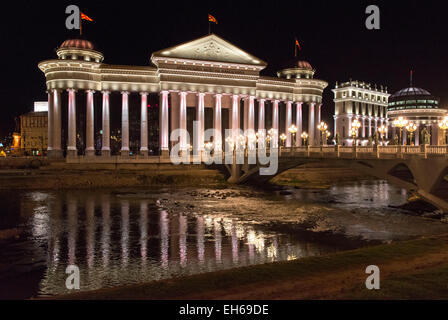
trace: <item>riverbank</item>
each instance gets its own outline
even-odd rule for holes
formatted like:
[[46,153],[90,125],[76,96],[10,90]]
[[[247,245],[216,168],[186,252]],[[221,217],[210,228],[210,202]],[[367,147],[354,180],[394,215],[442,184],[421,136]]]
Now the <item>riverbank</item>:
[[174,166],[170,164],[146,164],[123,166],[117,168],[112,165],[73,165],[62,163],[54,163],[49,165],[43,166],[36,168],[27,168],[5,169],[0,170],[0,190],[13,190],[17,189],[26,190],[34,190],[51,189],[55,190],[66,189],[111,188],[144,187],[154,187],[159,186],[164,187],[172,185],[177,187],[200,186],[214,186],[212,187],[224,186],[226,182],[224,175],[218,170],[208,169],[201,165],[184,165]]
[[[58,299],[167,299],[190,300],[213,299],[225,300],[256,299],[264,300],[277,299],[448,299],[448,235],[444,235],[369,247],[322,256],[306,258],[294,261],[280,262],[246,267],[136,285],[104,289],[54,297]],[[376,265],[380,268],[381,290],[366,290],[365,285],[366,275],[365,270],[368,265]]]
[[[20,158],[3,161],[0,167],[0,190],[72,189],[101,188],[114,188],[168,186],[184,187],[193,186],[207,186],[214,187],[227,185],[226,179],[223,173],[216,169],[212,169],[203,165],[181,165],[175,166],[169,163],[129,164],[68,164],[64,162],[52,162],[33,159],[25,159]],[[279,186],[293,186],[299,188],[321,189],[330,187],[331,184],[337,182],[363,180],[372,178],[345,167],[333,166],[322,163],[304,165],[299,168],[291,169],[272,179],[271,184]]]
[[329,188],[332,184],[342,182],[375,179],[371,176],[366,175],[351,168],[338,165],[339,164],[317,163],[310,163],[286,171],[272,179],[271,182],[276,185],[292,187],[303,189],[322,189]]

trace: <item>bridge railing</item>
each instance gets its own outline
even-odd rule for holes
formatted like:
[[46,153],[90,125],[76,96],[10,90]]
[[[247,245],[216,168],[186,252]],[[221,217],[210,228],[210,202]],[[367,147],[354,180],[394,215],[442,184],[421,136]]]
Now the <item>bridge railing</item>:
[[443,155],[448,153],[448,146],[433,146],[427,145],[426,148],[425,154],[430,154]]
[[345,158],[349,157],[358,158],[367,158],[365,157],[379,158],[383,157],[388,158],[401,158],[407,155],[412,156],[422,156],[426,158],[430,155],[443,156],[448,156],[448,146],[433,146],[429,145],[413,146],[401,146],[397,145],[381,146],[343,146],[326,145],[322,146],[307,146],[286,148],[282,147],[281,150],[281,154],[298,156],[299,154],[314,157],[318,155],[323,157],[332,156]]

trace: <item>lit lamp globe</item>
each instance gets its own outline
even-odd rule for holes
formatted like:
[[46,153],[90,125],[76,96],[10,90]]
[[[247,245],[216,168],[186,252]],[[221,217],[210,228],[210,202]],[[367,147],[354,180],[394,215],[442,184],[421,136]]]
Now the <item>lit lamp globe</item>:
[[378,128],[378,133],[379,131],[382,142],[382,145],[384,145],[384,139],[385,135],[387,132],[387,127],[384,125],[382,125],[382,126]]
[[297,145],[296,144],[295,140],[295,136],[297,132],[298,129],[297,128],[293,123],[288,129],[288,130],[291,134],[292,136],[293,146]]
[[287,137],[283,132],[280,136],[280,140],[282,141],[282,146],[285,146],[285,141],[287,138]]
[[325,132],[327,131],[328,127],[328,125],[324,122],[322,121],[317,127],[319,131],[321,131],[322,140],[322,144],[324,143],[325,137]]
[[398,128],[400,129],[400,141],[402,141],[403,132],[402,132],[404,127],[408,124],[408,120],[401,116],[399,118],[393,121],[393,125]]
[[302,140],[303,139],[305,147],[307,144],[308,136],[307,132],[303,132],[301,135]]
[[406,130],[409,132],[410,136],[410,145],[411,145],[415,144],[413,142],[413,135],[417,128],[416,124],[411,122],[406,126]]

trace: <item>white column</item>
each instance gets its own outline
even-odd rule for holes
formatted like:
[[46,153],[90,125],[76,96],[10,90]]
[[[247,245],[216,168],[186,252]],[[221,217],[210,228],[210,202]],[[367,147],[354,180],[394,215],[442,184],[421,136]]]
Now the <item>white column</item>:
[[76,93],[75,89],[68,89],[68,135],[67,152],[67,156],[77,156],[76,141]]
[[148,112],[147,97],[148,93],[144,92],[140,92],[141,98],[141,124],[140,153],[141,155],[146,156],[148,155]]
[[302,139],[301,137],[303,129],[303,124],[302,107],[303,103],[302,102],[298,102],[296,105],[297,109],[296,110],[296,125],[298,129],[298,130],[296,134],[296,145],[298,146],[302,146]]
[[321,114],[322,106],[324,104],[319,104],[318,110],[318,114],[317,116],[318,118],[317,123],[320,124],[322,120],[321,118]]
[[222,95],[220,94],[216,94],[215,97],[214,118],[214,124],[215,134],[213,139],[214,141],[214,150],[218,151],[222,151]]
[[334,131],[333,135],[336,140],[336,134],[338,134],[337,129],[337,122],[338,116],[336,115],[333,116],[334,120]]
[[272,123],[273,129],[277,130],[278,136],[280,136],[280,133],[278,132],[279,126],[279,100],[274,100],[272,112]]
[[122,94],[122,130],[121,134],[122,134],[121,138],[122,142],[121,153],[122,156],[129,156],[129,109],[128,98],[129,94],[127,91],[123,91]]
[[245,133],[248,128],[248,122],[249,106],[249,97],[244,97],[243,100],[244,105],[243,116],[243,130]]
[[375,128],[374,126],[375,129],[374,134],[377,133],[378,129],[378,118],[375,118]]
[[161,91],[160,102],[159,119],[160,131],[159,136],[160,134],[160,142],[161,156],[169,156],[169,135],[168,130],[169,132],[168,123],[169,119],[168,114],[168,97],[169,91]]
[[258,130],[262,130],[265,129],[265,99],[261,99],[259,100],[258,117]]
[[87,95],[86,118],[86,156],[92,156],[95,154],[94,143],[94,90],[87,90]]
[[368,129],[369,133],[369,137],[373,136],[372,135],[372,119],[373,118],[369,117],[369,131]]
[[286,143],[286,147],[291,147],[292,143],[291,138],[291,134],[289,131],[290,126],[291,128],[292,122],[292,103],[291,101],[287,101],[286,110],[286,129],[285,127],[287,138]]
[[235,140],[235,138],[238,134],[239,128],[239,95],[233,95],[232,98],[232,103],[231,118],[231,122],[232,136]]
[[362,118],[362,137],[365,138],[365,129],[366,129],[365,125],[365,121],[366,117],[364,115]]
[[52,153],[54,157],[62,157],[61,134],[62,123],[61,100],[61,95],[59,90],[55,89],[53,91],[53,116],[54,120],[53,137],[53,148]]
[[311,146],[315,145],[315,133],[316,129],[315,122],[315,103],[311,103],[309,107],[309,119],[308,128],[309,134],[309,143]]
[[416,124],[417,128],[415,132],[414,131],[415,137],[415,146],[419,146],[420,131],[420,127],[418,123]]
[[103,91],[102,94],[103,94],[102,105],[102,142],[101,155],[104,156],[110,156],[110,133],[109,112],[109,96],[110,92],[108,91]]
[[[320,124],[321,122],[321,112],[322,104],[319,104],[317,112],[317,124]],[[317,145],[320,145],[321,143],[322,136],[320,132],[321,131],[316,131]],[[325,142],[322,142],[322,146],[323,144]]]
[[204,111],[205,113],[204,106],[204,100],[205,94],[203,93],[198,93],[198,100],[196,114],[196,119],[199,123],[198,132],[196,138],[196,148],[197,154],[200,154],[200,151],[204,150],[204,129],[205,125],[204,116],[205,118]]
[[254,96],[250,96],[248,99],[248,124],[247,129],[251,130],[255,130],[255,107],[255,98]]
[[51,90],[47,91],[48,99],[48,113],[47,124],[48,128],[47,145],[47,152],[51,152],[53,149],[53,139],[54,131],[53,133],[54,120],[54,116],[53,99]]
[[346,137],[347,135],[348,139],[351,139],[352,135],[351,134],[352,121],[353,115],[349,115],[348,118],[348,126],[347,130],[348,130]]
[[180,92],[180,100],[179,121],[179,129],[181,129],[182,130],[180,140],[180,148],[183,152],[187,149],[187,145],[189,141],[187,143],[186,129],[187,131],[187,106],[186,102],[187,92]]

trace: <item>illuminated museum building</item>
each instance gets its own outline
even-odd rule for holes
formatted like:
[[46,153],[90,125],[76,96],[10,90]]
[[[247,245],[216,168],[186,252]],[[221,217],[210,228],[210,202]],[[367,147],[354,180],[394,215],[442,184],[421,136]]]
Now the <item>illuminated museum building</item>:
[[[146,156],[153,146],[148,146],[148,133],[152,124],[148,122],[148,113],[158,115],[155,132],[158,136],[157,147],[164,156],[168,154],[170,132],[177,128],[187,129],[190,134],[190,142],[184,137],[180,138],[181,149],[186,150],[191,144],[199,151],[204,148],[204,129],[213,128],[223,133],[225,129],[278,129],[278,134],[287,133],[287,145],[292,146],[291,135],[287,129],[293,124],[297,125],[296,144],[302,145],[301,132],[308,131],[310,144],[319,145],[320,135],[316,125],[321,121],[322,93],[328,83],[314,78],[315,71],[308,62],[295,60],[274,77],[261,76],[259,72],[266,68],[266,63],[214,34],[152,53],[149,66],[133,66],[111,65],[103,63],[104,55],[96,50],[91,42],[81,39],[66,40],[56,51],[58,58],[40,62],[39,67],[45,74],[49,101],[48,124],[48,155],[60,157],[63,153],[63,141],[66,140],[68,156],[83,154],[90,156],[95,154],[95,136],[101,131],[100,153],[104,156],[110,156],[110,142],[111,118],[121,118],[121,156],[129,155],[131,131],[139,131],[139,156]],[[121,96],[121,111],[117,114],[112,113],[113,94]],[[132,113],[139,114],[140,123],[139,128],[131,128],[129,118]],[[193,143],[193,120],[201,123],[197,140]],[[213,138],[214,148],[223,149],[223,135]],[[135,108],[130,104],[131,98],[138,101],[139,106]],[[83,143],[77,142],[77,135],[83,139]]]
[[47,152],[48,138],[48,129],[47,125],[48,117],[48,109],[47,102],[35,102],[33,111],[20,116],[20,123],[21,151],[25,155],[42,155]]
[[357,142],[366,145],[370,136],[373,141],[373,136],[382,125],[388,126],[389,124],[387,117],[387,113],[388,99],[390,95],[387,91],[387,87],[380,86],[379,88],[375,85],[374,87],[370,84],[364,82],[351,80],[340,84],[336,83],[335,88],[332,90],[334,94],[335,111],[334,120],[334,132],[339,136],[341,145],[353,145],[353,137],[351,132],[353,120],[358,120],[361,125]]
[[[417,125],[417,129],[414,134],[414,144],[419,145],[422,139],[421,132],[425,126],[431,135],[431,139],[430,143],[433,145],[444,145],[443,132],[439,127],[438,123],[448,114],[446,109],[440,108],[439,103],[439,98],[434,96],[426,90],[414,87],[411,87],[403,89],[390,96],[389,101],[388,116],[391,123],[399,117],[402,117],[411,122]],[[406,130],[403,130],[402,138],[404,143],[408,139]],[[399,136],[399,129],[394,127],[392,137]]]

